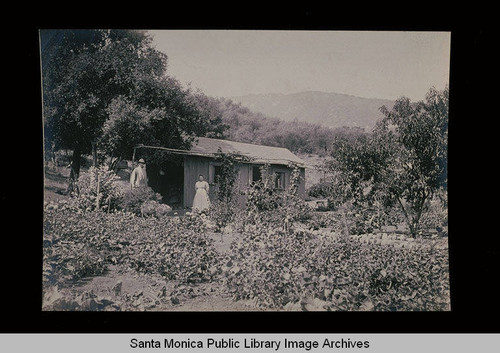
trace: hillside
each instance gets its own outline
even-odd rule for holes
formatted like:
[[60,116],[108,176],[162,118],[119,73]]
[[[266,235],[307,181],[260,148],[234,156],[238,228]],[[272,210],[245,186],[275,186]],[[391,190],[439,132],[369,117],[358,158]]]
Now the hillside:
[[253,111],[261,113],[267,116],[274,117],[287,121],[297,120],[320,124],[335,128],[346,126],[363,128],[368,132],[375,125],[376,121],[382,118],[382,114],[378,109],[385,104],[389,109],[392,108],[393,100],[363,98],[345,94],[331,93],[315,91],[308,91],[291,94],[258,94],[233,97],[229,97],[232,101],[239,103]]

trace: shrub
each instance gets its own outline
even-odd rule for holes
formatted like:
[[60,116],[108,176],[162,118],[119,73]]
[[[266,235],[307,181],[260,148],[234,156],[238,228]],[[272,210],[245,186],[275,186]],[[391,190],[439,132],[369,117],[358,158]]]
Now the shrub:
[[290,228],[294,222],[304,222],[311,218],[311,210],[307,203],[298,196],[298,189],[300,174],[297,166],[291,165],[293,169],[290,179],[290,184],[285,191],[273,189],[273,176],[269,171],[269,165],[263,165],[261,173],[264,177],[261,181],[255,183],[248,188],[247,193],[247,204],[246,213],[247,223],[266,228]]
[[229,200],[228,202],[224,202],[220,200],[216,199],[211,202],[211,204],[207,214],[210,219],[214,222],[215,226],[214,231],[217,232],[223,232],[226,226],[227,226],[235,221],[236,215],[235,208],[236,210],[235,200]]
[[330,211],[328,212],[311,212],[311,217],[306,224],[312,229],[317,230],[321,228],[331,228],[335,232],[340,233],[344,227],[343,221],[341,213],[337,212]]
[[315,184],[310,187],[307,192],[307,193],[310,197],[317,198],[331,198],[334,193],[334,187],[333,183],[329,182],[324,182],[316,184]]
[[125,210],[123,211],[131,212],[137,215],[141,215],[141,208],[146,201],[159,200],[160,198],[159,194],[155,193],[152,188],[145,186],[141,186],[143,187],[134,188],[127,190],[122,196],[119,205],[120,209]]
[[444,195],[445,200],[441,200],[437,197],[431,200],[425,213],[423,213],[420,223],[421,223],[421,228],[423,232],[428,231],[436,231],[444,235],[447,235],[448,223],[448,210],[445,204],[446,202],[446,195]]
[[347,216],[350,221],[349,234],[361,234],[372,233],[376,230],[379,230],[383,224],[383,219],[379,213],[375,209],[366,207],[355,207],[351,212],[347,212]]
[[168,214],[172,209],[171,207],[165,204],[162,204],[155,200],[148,200],[150,201],[145,201],[141,206],[141,215],[145,216],[149,216],[162,217]]
[[116,209],[121,197],[121,191],[116,182],[118,178],[116,174],[105,165],[97,167],[90,167],[88,171],[80,174],[78,181],[78,193],[72,193],[76,200],[76,204],[83,210],[111,210]]
[[223,231],[227,225],[234,221],[237,207],[236,204],[236,200],[234,196],[236,191],[235,186],[238,174],[238,170],[236,167],[238,160],[242,161],[247,160],[247,157],[231,153],[223,153],[219,147],[214,159],[220,164],[220,172],[217,176],[214,193],[215,199],[211,201],[211,206],[208,212],[209,216],[215,224],[216,226],[215,230],[218,232]]

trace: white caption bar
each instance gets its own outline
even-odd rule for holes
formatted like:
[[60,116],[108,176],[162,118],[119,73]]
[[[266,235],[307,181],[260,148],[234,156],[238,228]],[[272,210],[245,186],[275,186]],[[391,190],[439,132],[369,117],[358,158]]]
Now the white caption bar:
[[177,353],[200,352],[237,352],[246,353],[261,352],[352,352],[381,353],[401,352],[408,353],[476,352],[487,353],[500,351],[500,334],[0,334],[0,352],[38,352],[65,353],[132,352],[173,352]]

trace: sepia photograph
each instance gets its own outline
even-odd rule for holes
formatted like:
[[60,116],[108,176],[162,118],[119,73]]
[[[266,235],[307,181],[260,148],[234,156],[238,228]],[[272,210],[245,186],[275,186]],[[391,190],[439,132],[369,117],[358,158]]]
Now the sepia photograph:
[[451,32],[411,31],[128,29],[39,29],[43,138],[43,226],[42,311],[183,312],[382,312],[450,312],[450,272],[448,233],[448,141],[450,54]]

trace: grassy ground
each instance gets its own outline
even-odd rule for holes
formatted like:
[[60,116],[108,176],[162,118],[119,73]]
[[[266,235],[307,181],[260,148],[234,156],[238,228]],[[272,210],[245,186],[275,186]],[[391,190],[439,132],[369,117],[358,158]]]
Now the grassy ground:
[[44,201],[50,202],[51,201],[56,201],[67,198],[66,192],[68,185],[68,181],[69,173],[64,169],[61,168],[57,170],[51,170],[47,169],[45,170],[44,187]]

